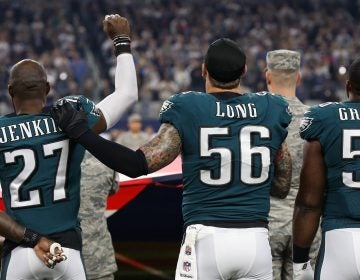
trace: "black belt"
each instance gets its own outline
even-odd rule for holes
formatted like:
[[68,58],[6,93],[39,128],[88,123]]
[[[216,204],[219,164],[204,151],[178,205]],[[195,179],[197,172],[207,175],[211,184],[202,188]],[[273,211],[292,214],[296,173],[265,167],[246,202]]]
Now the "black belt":
[[259,227],[268,229],[268,222],[266,221],[196,221],[185,225],[185,229],[187,228],[186,227],[192,224],[201,224],[206,226],[210,226],[222,228],[255,228]]

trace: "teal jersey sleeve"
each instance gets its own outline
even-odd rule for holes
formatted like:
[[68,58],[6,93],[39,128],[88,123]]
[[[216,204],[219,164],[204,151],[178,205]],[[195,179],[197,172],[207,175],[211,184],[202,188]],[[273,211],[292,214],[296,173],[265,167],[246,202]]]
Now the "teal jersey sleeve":
[[307,111],[304,114],[304,116],[301,121],[300,124],[299,130],[301,138],[305,140],[319,140],[319,139],[322,134],[323,129],[322,127],[322,123],[320,117],[318,113],[318,106],[314,107],[312,107]]
[[[95,105],[96,104],[84,96],[80,95],[78,96],[67,96],[62,99],[65,99],[72,104],[79,111],[81,107],[84,112],[85,112],[89,126],[92,127],[98,122],[100,118],[100,114],[99,111]],[[62,98],[56,102],[57,103],[61,102]]]
[[187,117],[183,103],[181,99],[183,99],[180,92],[180,94],[175,95],[171,96],[168,100],[164,101],[159,114],[159,119],[161,123],[169,123],[173,125],[178,131],[181,137],[182,137],[183,133],[183,123],[187,121],[183,120],[187,118]]
[[280,123],[282,127],[286,127],[286,129],[292,120],[292,114],[291,109],[286,99],[279,95],[275,95],[277,94],[273,95],[269,95],[272,96],[274,98],[276,98],[276,102],[279,103],[280,107],[283,112],[280,116]]

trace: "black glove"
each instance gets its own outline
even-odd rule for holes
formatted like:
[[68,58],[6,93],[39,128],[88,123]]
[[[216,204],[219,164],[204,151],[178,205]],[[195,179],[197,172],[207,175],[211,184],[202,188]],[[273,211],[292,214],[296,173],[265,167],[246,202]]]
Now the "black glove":
[[90,129],[88,125],[86,116],[82,109],[76,110],[65,98],[59,102],[53,107],[51,109],[50,113],[56,124],[61,130],[67,134],[70,138],[77,139],[87,131]]

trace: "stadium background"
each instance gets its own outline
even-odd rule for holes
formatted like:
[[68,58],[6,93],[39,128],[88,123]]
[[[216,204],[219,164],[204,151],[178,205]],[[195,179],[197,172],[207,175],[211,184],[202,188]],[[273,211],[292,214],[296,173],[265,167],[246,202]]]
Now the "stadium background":
[[[346,79],[346,68],[354,58],[360,54],[360,27],[360,0],[290,0],[286,1],[244,0],[233,1],[227,0],[76,0],[50,1],[46,0],[0,0],[0,114],[7,114],[13,110],[7,91],[8,72],[11,65],[23,58],[37,59],[45,66],[52,89],[49,96],[49,104],[62,96],[81,93],[96,101],[112,92],[115,61],[112,51],[112,43],[102,31],[102,20],[105,14],[117,13],[128,18],[132,27],[132,46],[137,70],[140,101],[129,111],[139,113],[143,116],[145,125],[151,125],[156,130],[159,124],[156,119],[162,102],[174,93],[186,90],[203,90],[201,71],[202,57],[209,43],[218,37],[228,37],[238,41],[247,54],[248,72],[241,82],[245,92],[265,90],[264,73],[266,52],[273,49],[285,48],[300,51],[302,55],[302,82],[297,91],[298,97],[307,104],[341,100],[345,98],[344,84]],[[137,263],[130,264],[132,260],[160,270],[171,278],[175,265],[181,234],[180,199],[181,195],[179,189],[155,191],[152,187],[134,200],[132,205],[125,209],[121,217],[114,215],[109,221],[111,227],[116,229],[113,233],[116,251],[131,258],[130,262],[119,261],[119,279],[162,279],[132,267]],[[117,127],[124,128],[126,121],[126,115]],[[152,217],[145,217],[143,213],[151,213]],[[135,227],[137,234],[129,234]],[[159,228],[160,221],[165,225]],[[158,222],[151,223],[151,219]]]

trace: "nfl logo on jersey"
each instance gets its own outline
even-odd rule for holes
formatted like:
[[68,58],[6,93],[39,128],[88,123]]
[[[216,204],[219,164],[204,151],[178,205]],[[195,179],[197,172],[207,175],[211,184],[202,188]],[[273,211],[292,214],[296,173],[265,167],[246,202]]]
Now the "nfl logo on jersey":
[[191,263],[189,262],[184,262],[183,265],[183,269],[185,272],[189,272],[191,269]]

